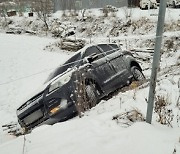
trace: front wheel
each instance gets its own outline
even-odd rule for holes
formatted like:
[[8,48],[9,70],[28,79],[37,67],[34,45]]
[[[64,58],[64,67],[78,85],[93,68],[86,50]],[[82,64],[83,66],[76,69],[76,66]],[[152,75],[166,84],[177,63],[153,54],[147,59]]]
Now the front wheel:
[[91,83],[85,86],[86,95],[86,98],[90,108],[94,107],[98,102],[97,93],[97,89],[95,84]]
[[132,66],[134,67],[131,67],[131,72],[133,75],[134,80],[139,81],[144,81],[145,79],[145,77],[140,68],[136,66]]

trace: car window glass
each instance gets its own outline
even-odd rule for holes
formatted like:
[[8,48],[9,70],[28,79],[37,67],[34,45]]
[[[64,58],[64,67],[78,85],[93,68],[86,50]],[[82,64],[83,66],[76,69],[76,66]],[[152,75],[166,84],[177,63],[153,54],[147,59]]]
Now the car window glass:
[[72,67],[76,65],[80,62],[81,57],[81,53],[80,52],[78,53],[65,62],[63,67],[64,67],[65,70],[64,71],[68,69],[66,68]]
[[112,48],[113,47],[111,47],[106,44],[99,44],[98,47],[99,47],[107,54],[112,54],[110,53],[114,52]]
[[79,53],[75,55],[68,60],[61,66],[55,69],[54,72],[51,73],[45,82],[45,83],[49,81],[58,75],[66,71],[68,68],[78,65],[80,62],[79,60],[81,59],[81,54]]
[[115,44],[109,44],[109,46],[110,46],[114,49],[119,49],[119,47]]
[[98,59],[99,58],[103,57],[102,51],[101,53],[100,51],[96,46],[92,46],[92,47],[87,48],[84,54],[83,53],[83,58],[89,56],[93,54],[97,54],[98,55]]

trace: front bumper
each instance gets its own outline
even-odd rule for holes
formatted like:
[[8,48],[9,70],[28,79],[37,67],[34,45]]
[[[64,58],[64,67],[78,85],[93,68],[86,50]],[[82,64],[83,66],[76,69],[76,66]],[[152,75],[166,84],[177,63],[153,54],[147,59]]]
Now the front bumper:
[[[70,93],[69,93],[71,90],[63,88],[60,89],[50,94],[47,93],[48,89],[32,98],[21,106],[21,107],[17,109],[17,113],[18,119],[20,125],[27,130],[30,130],[35,127],[44,124],[52,124],[63,121],[75,116],[77,113],[76,107],[74,103],[73,102],[73,98],[70,97]],[[58,106],[60,108],[56,111],[54,112],[50,112]],[[62,100],[66,100],[67,104],[66,105],[62,105]]]
[[61,110],[55,114],[50,116],[39,125],[48,124],[54,124],[58,122],[62,122],[74,117],[75,115],[76,117],[77,113],[76,107],[74,104],[72,105],[66,109],[65,110]]

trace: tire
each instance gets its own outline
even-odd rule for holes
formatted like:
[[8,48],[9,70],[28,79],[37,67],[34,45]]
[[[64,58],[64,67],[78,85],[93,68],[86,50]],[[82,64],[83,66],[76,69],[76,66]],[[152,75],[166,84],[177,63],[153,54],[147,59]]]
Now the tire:
[[136,81],[144,81],[145,79],[145,77],[140,68],[136,66],[132,66],[131,68],[131,72],[133,76],[133,79]]
[[98,101],[97,97],[97,93],[96,90],[97,92],[96,85],[92,83],[91,83],[87,85],[86,85],[85,89],[86,93],[87,101],[89,104],[90,108],[94,107],[97,103]]

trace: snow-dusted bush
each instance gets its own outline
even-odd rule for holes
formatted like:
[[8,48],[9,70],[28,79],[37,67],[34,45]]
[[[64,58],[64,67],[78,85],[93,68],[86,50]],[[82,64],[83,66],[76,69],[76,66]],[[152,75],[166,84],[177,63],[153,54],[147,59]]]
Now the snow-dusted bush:
[[70,51],[75,52],[84,47],[86,43],[86,41],[82,39],[73,39],[67,38],[65,39],[66,38],[62,39],[61,40],[51,44],[47,45],[44,49],[44,50],[53,51],[57,49],[57,48],[62,49],[66,51]]
[[133,9],[131,9],[127,7],[123,7],[122,10],[123,8],[123,12],[125,19],[125,21],[128,22],[133,19],[132,18]]
[[171,124],[173,120],[174,117],[172,109],[168,108],[171,103],[170,102],[167,97],[158,95],[155,100],[155,104],[154,111],[158,116],[157,117],[157,121],[162,124],[165,125],[171,126],[172,128],[172,124]]
[[73,52],[77,51],[85,46],[85,41],[81,39],[62,39],[59,44],[61,49],[69,51],[73,51]]
[[137,20],[129,20],[126,22],[125,23],[122,19],[114,18],[115,19],[111,22],[112,26],[110,27],[112,27],[109,32],[109,35],[114,36],[119,36],[123,34],[124,35],[133,35],[131,34],[144,35],[149,34],[153,32],[154,34],[155,30],[155,26],[156,27],[155,23],[150,21],[151,20],[143,17]]
[[[178,84],[179,94],[176,105],[180,111],[180,80],[179,78]],[[179,59],[180,61],[180,56]],[[179,62],[179,64],[180,64],[180,63]],[[180,117],[179,118],[180,120]]]
[[69,22],[65,22],[63,23],[57,19],[56,18],[52,24],[51,23],[51,28],[50,30],[53,35],[53,37],[59,37],[64,38],[68,36],[76,34],[75,33],[75,27],[73,27],[73,25]]
[[178,37],[174,37],[176,36],[172,37],[165,38],[164,45],[164,49],[167,51],[176,51],[180,49],[180,38]]
[[174,31],[180,31],[180,20],[176,20],[178,21],[173,21],[170,23],[165,23],[164,31],[166,32],[171,31],[171,32]]
[[[34,32],[29,34],[43,35],[48,34],[49,36],[65,38],[68,36],[75,34],[77,38],[86,38],[90,39],[90,43],[95,41],[96,37],[103,37],[106,41],[110,42],[120,38],[112,38],[114,37],[118,37],[132,35],[138,35],[137,40],[133,39],[132,40],[128,38],[123,40],[122,41],[126,49],[139,47],[154,48],[155,40],[154,38],[138,39],[143,35],[150,35],[155,34],[156,30],[156,21],[146,16],[138,18],[131,18],[128,21],[124,20],[123,10],[121,14],[117,14],[117,16],[110,16],[110,14],[106,17],[102,16],[102,14],[97,15],[93,14],[92,10],[86,10],[81,13],[77,16],[71,16],[67,10],[67,14],[64,18],[59,15],[59,17],[49,17],[48,24],[49,30],[47,33],[47,28],[44,23],[36,16],[30,18],[28,17],[19,17],[7,18],[9,28],[16,27],[23,30],[22,34],[27,31]],[[165,37],[165,47],[164,51],[169,50],[177,50],[180,46],[178,42],[180,40],[175,38],[171,41],[168,36],[167,41]],[[179,30],[179,24],[180,20],[176,20],[178,21],[167,22],[165,26],[165,31],[173,31]],[[0,18],[1,22],[0,23],[0,28],[5,31],[3,27],[6,24],[3,18]],[[116,12],[118,9],[110,7],[105,7],[111,12]],[[126,16],[131,16],[132,11],[129,15]],[[130,11],[127,7],[127,11]]]
[[118,10],[117,8],[111,5],[106,5],[102,10],[102,11],[104,15],[104,17],[108,17],[110,13],[111,14],[114,16],[115,16],[115,12],[119,11]]

